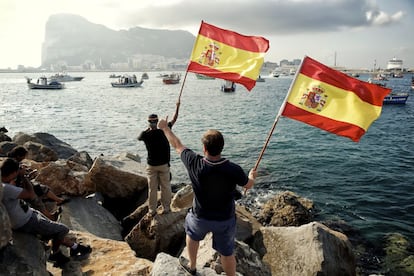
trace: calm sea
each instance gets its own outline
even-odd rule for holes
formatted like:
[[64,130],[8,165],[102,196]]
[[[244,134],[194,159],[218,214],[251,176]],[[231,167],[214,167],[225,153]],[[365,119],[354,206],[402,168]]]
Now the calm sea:
[[[334,135],[287,118],[281,118],[259,165],[259,177],[256,185],[244,200],[260,203],[282,190],[291,190],[299,195],[313,200],[319,210],[321,219],[343,220],[361,231],[367,239],[373,241],[383,238],[387,233],[399,232],[414,241],[414,92],[410,90],[410,96],[405,106],[384,106],[380,118],[374,122],[359,143]],[[70,74],[85,76],[84,80],[77,82],[67,82],[64,91],[30,90],[26,86],[24,75],[36,79],[39,74],[0,74],[0,125],[8,128],[10,137],[19,132],[47,132],[66,142],[79,151],[87,151],[93,158],[101,154],[112,156],[124,152],[139,154],[145,163],[146,151],[143,143],[136,140],[137,135],[146,127],[146,118],[151,112],[162,116],[173,116],[181,85],[163,85],[158,72],[149,73],[149,78],[141,88],[120,89],[111,87],[109,73],[87,73]],[[223,155],[240,164],[247,171],[254,166],[282,102],[293,78],[267,78],[264,83],[258,83],[250,93],[239,84],[235,93],[220,93],[221,80],[197,80],[194,74],[188,74],[182,93],[180,115],[174,129],[186,146],[201,152],[201,135],[207,128],[216,128],[223,132],[226,143]],[[172,152],[173,183],[188,182],[188,177],[176,153]],[[388,85],[399,91],[409,91],[411,75],[399,79],[390,79]]]

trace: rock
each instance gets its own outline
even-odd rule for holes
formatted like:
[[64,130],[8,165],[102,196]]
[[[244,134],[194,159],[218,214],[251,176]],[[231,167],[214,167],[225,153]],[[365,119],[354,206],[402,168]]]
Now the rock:
[[69,267],[67,264],[63,270],[48,266],[53,275],[79,275],[75,272],[81,271],[84,272],[80,275],[150,275],[152,268],[152,262],[148,260],[136,257],[134,251],[130,248],[126,242],[100,238],[89,233],[72,231],[69,233],[78,241],[84,244],[89,244],[92,248],[92,252],[87,259],[80,261],[71,261]]
[[386,236],[385,241],[385,256],[383,265],[383,271],[387,271],[387,274],[392,275],[414,275],[414,251],[413,247],[410,243],[407,238],[402,235],[398,233],[393,233]]
[[185,185],[184,187],[177,191],[174,195],[172,199],[171,205],[172,207],[181,209],[186,208],[190,208],[192,205],[193,200],[194,196],[192,186],[190,185]]
[[147,179],[142,169],[140,164],[130,159],[125,159],[125,160],[113,158],[101,157],[96,158],[88,174],[86,181],[90,187],[95,187],[95,190],[111,198],[131,198],[141,191],[147,188]]
[[39,162],[45,162],[54,161],[58,160],[58,154],[54,151],[48,147],[36,142],[30,141],[27,142],[22,145],[28,150],[27,159],[30,159]]
[[71,230],[90,233],[98,237],[114,240],[123,241],[121,233],[122,231],[121,225],[111,213],[100,205],[96,199],[92,197],[87,198],[73,197],[70,201],[62,206],[63,210],[60,221],[69,227]]
[[27,141],[35,142],[44,145],[52,150],[57,153],[59,159],[68,159],[78,152],[68,144],[58,139],[54,136],[50,134],[46,133],[35,133],[32,135],[30,135],[20,132],[13,137],[13,141],[20,145],[24,145]]
[[0,142],[0,156],[6,157],[9,151],[10,151],[15,147],[19,145],[13,142],[7,141],[2,141],[4,142]]
[[1,275],[49,275],[49,274],[46,268],[46,261],[47,257],[44,245],[40,240],[33,235],[17,232],[13,232],[13,243],[6,246],[0,251],[0,261]]
[[265,225],[278,226],[299,226],[303,224],[308,223],[313,220],[314,213],[313,210],[313,205],[312,201],[305,199],[301,198],[292,192],[286,191],[276,195],[274,198],[265,203],[259,215],[258,221]]
[[95,192],[95,187],[89,182],[85,181],[88,173],[87,168],[82,166],[76,166],[73,162],[61,160],[55,162],[51,162],[46,166],[41,169],[34,180],[50,187],[54,193],[58,195],[65,194],[75,196],[84,196]]
[[[188,274],[183,270],[179,264],[178,258],[177,258],[165,253],[159,253],[156,257],[154,262],[152,271],[151,276],[168,276],[172,275],[177,276],[187,276]],[[197,275],[208,276],[212,276],[219,275],[212,269],[207,267],[197,268]]]
[[0,142],[6,141],[11,142],[12,140],[9,136],[2,132],[0,132]]
[[78,164],[80,164],[88,168],[89,169],[92,167],[93,161],[89,154],[85,151],[81,151],[83,152],[78,152],[71,156],[68,160]]
[[[253,250],[246,244],[237,240],[235,242],[235,249],[236,263],[237,261],[236,270],[240,275],[249,275],[264,276],[271,275],[270,269],[268,265],[263,263],[258,253]],[[197,258],[197,271],[205,267],[209,267],[213,269],[217,274],[221,274],[223,270],[220,259],[220,255],[212,247],[212,235],[210,232],[200,243]],[[181,255],[188,259],[187,248],[185,247],[182,252]]]
[[334,231],[323,225],[317,222],[313,222],[299,227],[263,227],[256,234],[255,240],[252,246],[255,249],[263,256],[263,261],[271,267],[272,275],[284,275],[288,276],[293,275],[356,275],[355,264],[355,258],[352,251],[352,247],[346,236],[339,232]]
[[152,218],[145,216],[138,223],[128,234],[125,238],[125,240],[136,253],[137,256],[151,260],[154,260],[158,252],[164,252],[172,254],[177,254],[182,247],[185,235],[184,228],[184,221],[187,210],[181,210],[161,215],[159,214]]

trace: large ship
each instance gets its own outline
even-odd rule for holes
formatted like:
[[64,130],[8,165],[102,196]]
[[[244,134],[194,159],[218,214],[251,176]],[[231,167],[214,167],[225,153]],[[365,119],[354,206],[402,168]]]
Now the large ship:
[[403,61],[400,59],[398,59],[394,57],[393,59],[392,57],[392,59],[388,61],[387,65],[387,69],[390,70],[403,70]]

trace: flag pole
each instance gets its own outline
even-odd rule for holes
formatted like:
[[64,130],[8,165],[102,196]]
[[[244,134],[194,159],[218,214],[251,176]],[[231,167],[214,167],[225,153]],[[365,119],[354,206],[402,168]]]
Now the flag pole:
[[[190,64],[190,61],[187,66],[186,72],[184,76],[183,82],[181,86],[180,92],[179,94],[177,103],[180,103],[183,90],[186,79],[188,72],[188,68]],[[202,19],[199,30],[198,34],[199,32],[200,34],[201,27],[203,23],[203,21]],[[196,40],[193,45],[193,50],[196,43]],[[191,57],[190,60],[191,62]]]
[[271,130],[270,130],[264,145],[261,151],[253,169],[253,170],[257,170],[257,169],[270,140],[271,137],[275,129],[281,115],[282,114],[287,102],[287,100],[290,94],[298,75],[302,68],[303,63],[304,59],[305,61],[306,55],[301,62],[301,63],[298,69],[295,74],[294,79],[291,84],[283,102],[276,116],[273,124]]

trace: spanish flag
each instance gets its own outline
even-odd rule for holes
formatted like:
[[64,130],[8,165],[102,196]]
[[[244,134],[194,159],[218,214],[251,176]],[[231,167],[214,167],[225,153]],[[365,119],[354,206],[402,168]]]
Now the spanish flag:
[[368,129],[371,124],[380,116],[384,98],[391,92],[391,89],[386,88],[353,78],[343,73],[330,68],[310,58],[305,56],[299,71],[296,76],[291,86],[285,102],[285,106],[282,110],[281,115],[287,117],[300,121],[338,135],[350,138],[357,143]]
[[194,45],[189,65],[187,71],[227,80],[242,84],[250,91],[254,87],[264,60],[264,55],[269,48],[269,41],[263,37],[251,36],[247,36],[231,31],[222,29],[206,23],[202,21],[200,29]]

